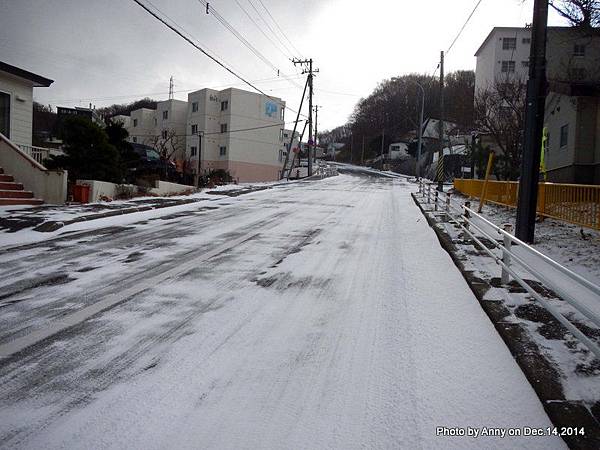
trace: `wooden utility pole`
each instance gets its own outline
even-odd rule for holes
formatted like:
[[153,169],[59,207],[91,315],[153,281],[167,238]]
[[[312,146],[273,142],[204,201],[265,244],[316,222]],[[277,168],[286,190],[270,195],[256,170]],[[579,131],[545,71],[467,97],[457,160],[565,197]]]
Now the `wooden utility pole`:
[[436,173],[438,180],[438,191],[443,191],[443,170],[444,172],[443,163],[444,135],[444,97],[443,93],[444,87],[444,51],[441,51],[440,56],[440,114],[438,127],[439,141],[438,159]]
[[[289,160],[290,152],[292,152],[292,147],[300,115],[308,84],[308,77],[304,87],[304,88],[300,104],[294,125],[289,144],[288,145],[284,162],[280,176],[280,180],[284,178],[287,169],[287,165]],[[301,146],[301,139],[298,145]],[[285,123],[282,125],[285,126]]]
[[533,244],[535,232],[535,221],[539,178],[540,152],[543,134],[543,128],[546,91],[546,42],[548,7],[548,0],[534,0],[534,6],[529,63],[529,76],[527,88],[525,125],[523,151],[517,204],[516,235],[519,239]]
[[312,119],[313,105],[313,80],[314,74],[320,71],[317,69],[313,69],[313,62],[312,58],[310,59],[301,60],[297,59],[293,59],[292,61],[294,65],[301,64],[308,68],[303,69],[303,74],[307,73],[308,75],[307,84],[308,82],[309,98],[309,112],[308,123],[309,129],[308,152],[308,175],[311,176],[312,174],[312,157],[314,142],[312,141],[313,135],[313,123]]

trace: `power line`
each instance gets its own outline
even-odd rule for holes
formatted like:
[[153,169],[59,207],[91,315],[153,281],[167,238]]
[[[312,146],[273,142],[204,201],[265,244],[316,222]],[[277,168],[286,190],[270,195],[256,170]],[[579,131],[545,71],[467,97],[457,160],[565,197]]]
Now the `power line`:
[[[261,53],[230,24],[207,0],[199,0],[199,2],[203,4],[223,26],[229,30],[235,37],[247,47],[260,59],[268,65],[280,75],[287,80],[297,88],[300,89],[303,87],[293,81],[277,67],[267,58]],[[238,1],[235,2],[241,7]],[[250,17],[244,9],[249,18]],[[284,54],[286,58],[288,57]]]
[[[90,100],[94,101],[113,100],[144,97],[158,95],[165,95],[169,93],[166,91],[159,92],[153,92],[123,95],[98,97],[83,97],[68,99],[52,99],[46,101],[49,103],[71,103]],[[254,83],[273,82],[281,82],[286,80],[279,77],[271,77],[262,79],[250,80]],[[216,89],[225,87],[242,85],[245,83],[228,83],[226,84],[211,86],[205,89]],[[191,89],[182,89],[172,91],[175,93],[187,93],[199,90],[198,88],[193,88]],[[302,76],[300,75],[295,78],[299,78]]]
[[278,40],[286,49],[291,55],[292,53],[292,60],[293,58],[293,52],[289,50],[289,49],[269,24],[263,17],[262,15],[255,6],[252,0],[247,0],[250,5],[255,12],[262,21],[266,25],[269,30]]
[[210,3],[205,0],[199,0],[199,2],[205,6],[207,10],[211,12],[213,16],[245,46],[256,56],[267,65],[269,66],[274,70],[279,73],[279,69],[234,28]]
[[277,44],[276,44],[274,40],[270,38],[258,24],[241,4],[239,0],[235,0],[235,2],[248,18],[256,27],[277,49],[286,59],[290,59],[291,54],[287,48],[283,45],[283,49]]
[[[132,0],[136,3],[152,16],[185,40],[195,48],[230,73],[255,90],[281,105],[282,104],[282,100],[271,96],[267,94],[252,83],[234,71],[205,50],[186,36],[174,26],[169,23],[149,8],[139,0]],[[292,111],[292,108],[287,108]]]
[[294,45],[284,32],[272,15],[262,0],[258,0],[267,13],[282,35],[289,43],[293,49],[294,49],[298,56],[302,57],[301,53]]
[[[201,134],[204,136],[222,134],[241,132],[250,131],[268,128],[286,126],[284,125],[296,123],[292,120],[291,122],[287,122],[268,125],[254,127],[242,129],[230,130],[224,133],[219,131],[215,132],[205,132]],[[194,134],[175,134],[171,136],[178,137],[187,137],[196,136],[200,134],[199,132]],[[159,135],[153,134],[131,134],[131,136],[140,137],[154,137]]]
[[466,26],[483,0],[478,0],[473,9],[460,29],[458,33],[446,51],[446,55],[448,54],[456,42],[459,38]]

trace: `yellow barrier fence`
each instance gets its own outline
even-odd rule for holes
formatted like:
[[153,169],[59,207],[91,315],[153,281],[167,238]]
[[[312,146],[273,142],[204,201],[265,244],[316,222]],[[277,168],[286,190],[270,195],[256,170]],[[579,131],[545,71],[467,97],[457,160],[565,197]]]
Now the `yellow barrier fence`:
[[[539,215],[564,221],[583,226],[600,230],[600,185],[592,185],[562,184],[550,183],[539,183],[538,192],[537,211]],[[514,208],[517,204],[518,188],[518,182],[510,181],[489,181],[485,201]],[[454,188],[465,195],[480,198],[485,180],[460,179],[454,179]]]

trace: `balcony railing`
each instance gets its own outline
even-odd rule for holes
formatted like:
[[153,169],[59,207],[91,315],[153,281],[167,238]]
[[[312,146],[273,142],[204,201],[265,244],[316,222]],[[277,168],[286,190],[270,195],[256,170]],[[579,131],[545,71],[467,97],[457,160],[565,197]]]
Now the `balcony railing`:
[[17,144],[20,149],[39,163],[44,165],[44,161],[50,157],[50,155],[56,155],[63,154],[62,150],[46,148],[42,147],[35,146],[22,144]]

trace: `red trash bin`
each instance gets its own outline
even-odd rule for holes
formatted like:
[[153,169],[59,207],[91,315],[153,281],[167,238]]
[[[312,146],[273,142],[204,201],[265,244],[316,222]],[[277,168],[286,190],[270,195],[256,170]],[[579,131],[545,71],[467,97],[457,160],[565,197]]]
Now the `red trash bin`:
[[75,202],[84,203],[88,203],[89,201],[90,187],[89,185],[80,185],[76,184],[73,188],[73,199]]

